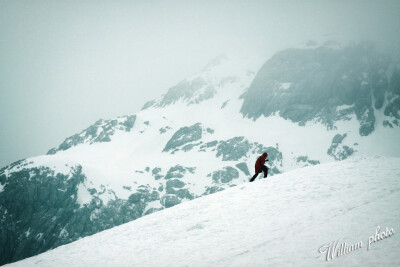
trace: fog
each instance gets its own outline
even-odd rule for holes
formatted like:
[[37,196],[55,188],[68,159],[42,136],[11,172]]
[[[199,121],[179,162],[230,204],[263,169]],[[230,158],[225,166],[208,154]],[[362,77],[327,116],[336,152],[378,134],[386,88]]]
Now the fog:
[[170,1],[0,1],[0,167],[19,159],[44,154],[52,147],[59,145],[65,138],[79,132],[101,118],[105,119],[137,112],[145,102],[166,92],[169,87],[200,70],[208,61],[222,53],[241,58],[242,64],[256,71],[274,52],[290,47],[300,46],[309,40],[320,42],[331,39],[343,42],[355,42],[359,40],[372,40],[382,49],[393,51],[400,47],[400,1]]

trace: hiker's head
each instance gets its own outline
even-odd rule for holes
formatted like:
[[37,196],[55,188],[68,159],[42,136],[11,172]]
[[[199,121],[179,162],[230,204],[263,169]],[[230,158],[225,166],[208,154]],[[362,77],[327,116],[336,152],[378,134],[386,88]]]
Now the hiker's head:
[[263,157],[267,157],[268,156],[268,152],[267,154],[266,152],[262,154]]

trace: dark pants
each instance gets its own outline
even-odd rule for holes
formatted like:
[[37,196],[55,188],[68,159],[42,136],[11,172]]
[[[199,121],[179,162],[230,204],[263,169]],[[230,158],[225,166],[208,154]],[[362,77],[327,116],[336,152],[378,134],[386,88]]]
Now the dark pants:
[[[268,174],[268,168],[264,165],[261,167],[263,172],[264,172],[264,178],[266,178]],[[256,172],[256,174],[251,178],[250,182],[253,182],[256,178],[261,172]]]

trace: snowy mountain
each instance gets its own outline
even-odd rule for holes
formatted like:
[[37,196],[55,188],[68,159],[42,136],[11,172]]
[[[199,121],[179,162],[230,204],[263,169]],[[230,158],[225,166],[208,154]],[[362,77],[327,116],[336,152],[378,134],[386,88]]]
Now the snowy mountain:
[[0,169],[0,222],[3,227],[0,231],[0,265],[25,258],[181,203],[247,182],[252,174],[255,160],[263,152],[268,152],[270,176],[306,166],[346,159],[351,156],[368,154],[400,157],[400,151],[400,66],[398,61],[379,53],[366,43],[342,48],[326,46],[307,49],[291,49],[276,53],[256,74],[222,55],[212,61],[200,72],[170,88],[164,95],[145,104],[140,112],[133,115],[98,121],[82,131],[68,138],[45,155],[22,160]]
[[[249,265],[256,266],[317,266],[325,264],[343,266],[399,266],[398,251],[400,247],[400,239],[397,233],[399,227],[400,211],[395,204],[400,202],[400,159],[379,156],[357,157],[343,161],[328,163],[294,170],[252,183],[248,183],[207,196],[149,215],[128,223],[10,265],[15,266],[243,266]],[[383,238],[373,240],[377,232]]]
[[368,42],[337,50],[324,47],[306,50],[292,49],[278,53],[265,63],[258,73],[251,85],[248,92],[244,95],[244,100],[241,112],[248,117],[257,118],[263,115],[267,117],[278,112],[280,116],[303,125],[308,121],[319,121],[331,128],[335,126],[335,122],[342,120],[349,119],[355,114],[359,125],[359,134],[364,137],[370,134],[375,130],[376,114],[381,110],[388,117],[383,124],[390,127],[399,126],[400,112],[400,70],[399,65],[393,65],[392,60],[385,55],[378,54]]

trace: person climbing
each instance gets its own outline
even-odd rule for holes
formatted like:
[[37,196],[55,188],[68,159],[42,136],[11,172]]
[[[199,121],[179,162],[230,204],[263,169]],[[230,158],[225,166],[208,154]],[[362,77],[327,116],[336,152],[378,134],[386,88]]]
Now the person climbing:
[[251,178],[250,182],[253,182],[256,178],[261,172],[264,172],[264,178],[266,178],[268,174],[268,167],[267,167],[264,165],[266,161],[268,161],[269,160],[265,158],[268,156],[268,153],[264,152],[257,160],[255,166],[255,175]]

